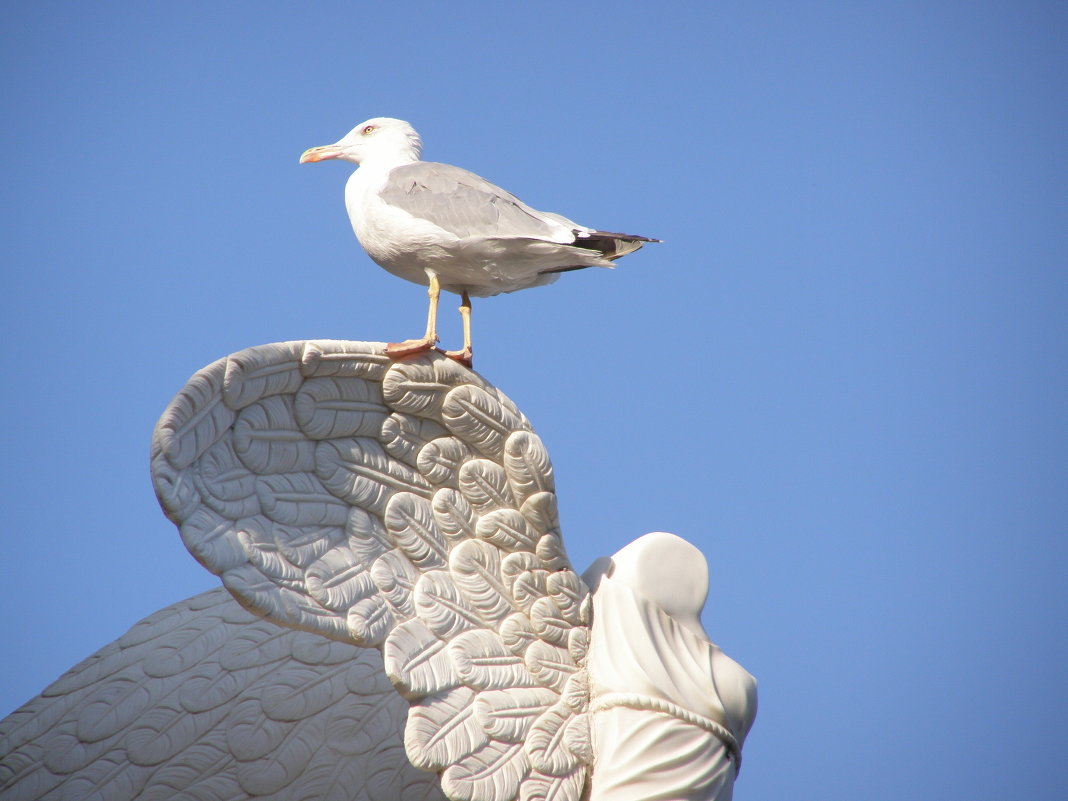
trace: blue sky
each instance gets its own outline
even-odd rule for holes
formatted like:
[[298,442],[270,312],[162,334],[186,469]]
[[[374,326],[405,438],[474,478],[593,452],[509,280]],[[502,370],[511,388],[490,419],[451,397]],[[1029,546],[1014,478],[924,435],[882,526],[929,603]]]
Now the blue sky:
[[[5,546],[0,714],[13,710],[65,670],[154,610],[214,586],[157,508],[148,477],[148,436],[163,407],[194,371],[228,352],[267,342],[306,338],[401,339],[422,331],[426,291],[377,269],[356,245],[343,210],[344,164],[297,165],[304,148],[333,142],[363,118],[382,115],[409,119],[425,138],[425,158],[469,167],[538,206],[591,225],[663,238],[610,270],[571,272],[551,287],[475,302],[476,367],[524,408],[553,454],[568,550],[579,568],[650,530],[670,530],[700,545],[712,565],[712,588],[704,622],[716,641],[760,679],[761,706],[735,796],[740,799],[1060,798],[1068,781],[1066,749],[1068,622],[1068,7],[1057,2],[743,3],[238,3],[22,4],[7,8],[0,57],[4,75],[2,372],[5,436],[0,517]],[[448,299],[440,326],[445,346],[459,344],[459,322]]]

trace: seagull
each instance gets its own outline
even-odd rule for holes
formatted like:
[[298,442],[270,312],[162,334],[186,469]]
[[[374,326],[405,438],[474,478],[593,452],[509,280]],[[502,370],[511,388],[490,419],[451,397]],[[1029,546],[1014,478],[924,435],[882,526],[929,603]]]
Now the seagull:
[[563,272],[594,266],[613,267],[613,261],[659,239],[590,229],[555,213],[536,211],[511,194],[473,173],[453,165],[420,161],[422,139],[407,121],[377,116],[358,125],[334,144],[309,148],[300,156],[300,164],[338,159],[358,165],[345,187],[346,208],[357,239],[373,261],[394,275],[428,287],[429,306],[425,336],[387,345],[387,354],[396,359],[435,348],[438,339],[436,327],[438,301],[441,289],[461,295],[463,350],[444,353],[465,364],[471,365],[471,296],[485,297],[552,283]]

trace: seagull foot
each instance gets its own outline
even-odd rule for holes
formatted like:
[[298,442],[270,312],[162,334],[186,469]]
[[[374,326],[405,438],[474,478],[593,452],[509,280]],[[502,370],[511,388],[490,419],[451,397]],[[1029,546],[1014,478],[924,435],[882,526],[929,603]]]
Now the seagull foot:
[[458,362],[468,368],[471,369],[473,365],[472,358],[472,352],[471,348],[464,348],[463,350],[455,351],[443,351],[445,356]]
[[411,339],[398,343],[388,343],[385,349],[386,355],[392,359],[399,359],[404,357],[429,351],[435,348],[436,339]]

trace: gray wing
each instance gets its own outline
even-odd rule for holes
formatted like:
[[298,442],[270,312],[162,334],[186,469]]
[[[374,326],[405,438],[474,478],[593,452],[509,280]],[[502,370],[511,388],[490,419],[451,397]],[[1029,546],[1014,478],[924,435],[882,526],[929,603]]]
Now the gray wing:
[[388,798],[444,801],[435,775],[414,769],[406,758],[401,736],[408,706],[386,680],[378,651],[326,640],[318,635],[280,628],[245,611],[221,587],[169,607],[136,624],[128,633],[81,663],[0,723],[0,796],[7,801],[90,799],[113,801],[191,801],[210,798],[231,801],[296,801],[313,798],[329,801],[375,801]]
[[475,174],[451,165],[429,162],[416,162],[392,169],[386,185],[378,194],[382,200],[419,218],[425,219],[459,238],[528,238],[567,244],[574,243],[576,231],[586,229],[559,215],[540,212],[528,206],[513,195]]

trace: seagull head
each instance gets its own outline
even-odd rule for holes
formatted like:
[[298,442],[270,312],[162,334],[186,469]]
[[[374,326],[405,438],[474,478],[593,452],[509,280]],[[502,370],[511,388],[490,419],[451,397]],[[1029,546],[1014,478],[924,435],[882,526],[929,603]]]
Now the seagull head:
[[361,123],[334,144],[310,148],[301,155],[300,164],[338,158],[359,165],[373,164],[391,167],[419,160],[421,149],[420,137],[410,124],[402,120],[378,116]]

